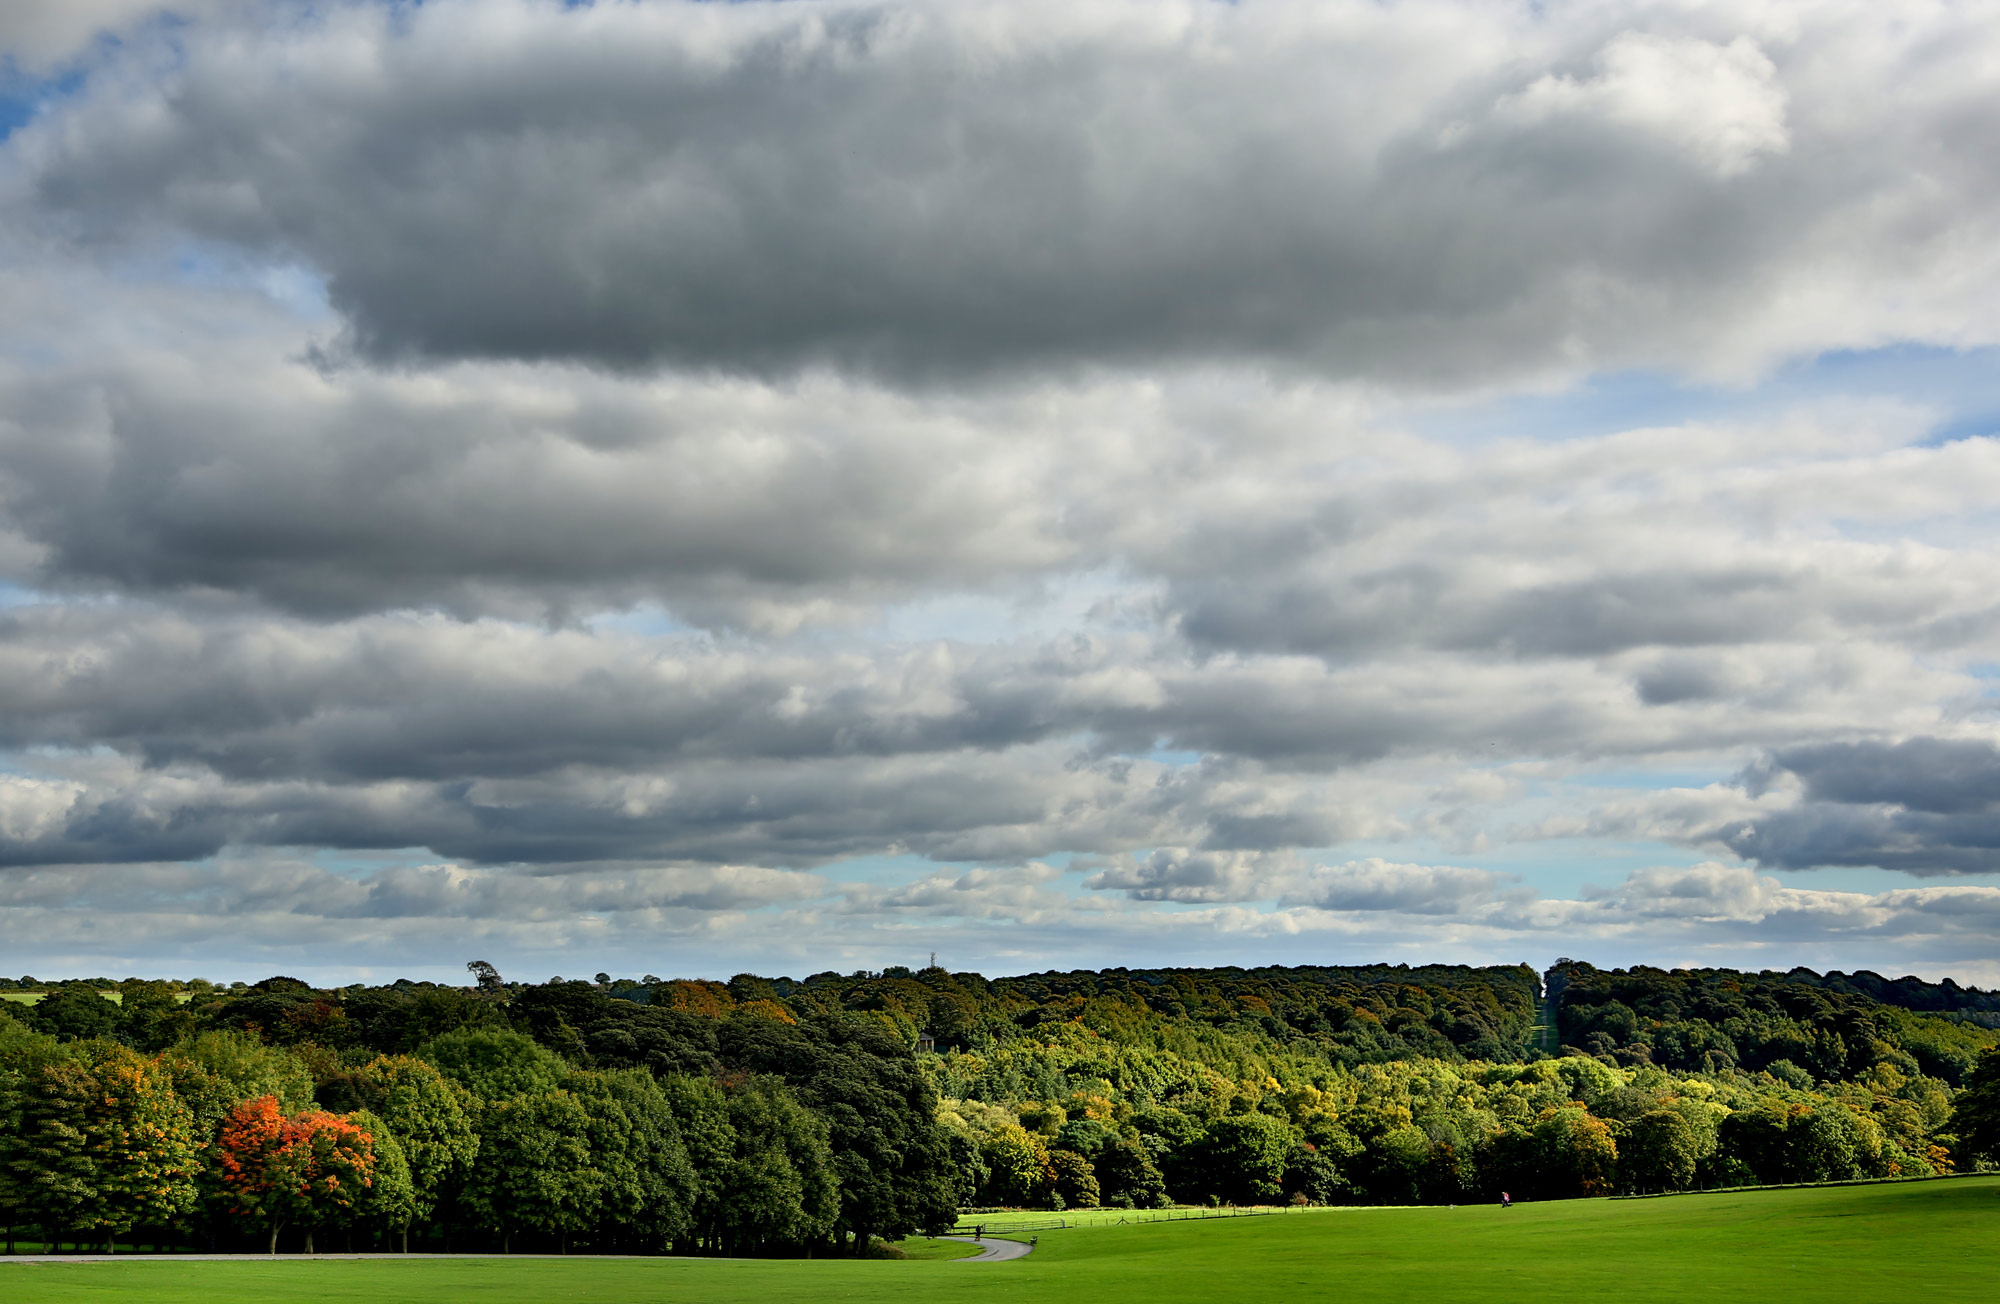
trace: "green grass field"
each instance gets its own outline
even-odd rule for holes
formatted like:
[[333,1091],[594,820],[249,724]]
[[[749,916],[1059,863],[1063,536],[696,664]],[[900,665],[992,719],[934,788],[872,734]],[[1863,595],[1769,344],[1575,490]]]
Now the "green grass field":
[[1041,1233],[1038,1253],[1013,1263],[517,1259],[306,1260],[42,1265],[0,1263],[0,1297],[12,1304],[145,1300],[152,1304],[277,1304],[285,1302],[540,1304],[545,1301],[593,1300],[632,1304],[817,1304],[839,1300],[918,1304],[1066,1304],[1138,1299],[1150,1304],[1268,1304],[1272,1301],[1456,1304],[1562,1298],[1881,1304],[1889,1300],[1989,1301],[2000,1278],[2000,1177],[1949,1181],[1684,1196],[1657,1200],[1568,1202],[1500,1208],[1340,1209],[1295,1216],[1101,1226]]

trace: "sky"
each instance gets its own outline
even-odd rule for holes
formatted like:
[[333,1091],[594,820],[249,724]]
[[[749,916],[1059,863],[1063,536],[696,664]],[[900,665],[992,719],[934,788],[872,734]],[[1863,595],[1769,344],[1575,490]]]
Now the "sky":
[[456,980],[476,957],[509,976],[804,974],[929,963],[995,974],[1122,965],[1425,962],[1844,968],[2000,986],[2000,29],[1986,6],[1929,0],[1240,0],[742,0],[183,0],[16,0],[0,8],[0,967],[12,975]]

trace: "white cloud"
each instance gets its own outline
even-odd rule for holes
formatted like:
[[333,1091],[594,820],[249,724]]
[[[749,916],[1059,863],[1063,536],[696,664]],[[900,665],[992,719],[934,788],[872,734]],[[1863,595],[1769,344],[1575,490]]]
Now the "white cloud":
[[1750,36],[1737,36],[1726,44],[1631,30],[1614,36],[1596,56],[1597,74],[1582,80],[1551,72],[1495,105],[1494,116],[1502,122],[1537,127],[1567,118],[1593,130],[1610,124],[1634,129],[1691,154],[1721,177],[1733,177],[1751,169],[1762,156],[1784,152],[1790,142],[1785,120],[1787,96],[1771,60]]

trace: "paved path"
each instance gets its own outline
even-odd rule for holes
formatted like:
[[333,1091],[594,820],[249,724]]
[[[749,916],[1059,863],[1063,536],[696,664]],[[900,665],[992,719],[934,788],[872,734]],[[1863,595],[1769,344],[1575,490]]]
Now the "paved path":
[[1539,1049],[1552,1058],[1560,1051],[1558,1013],[1554,993],[1542,995],[1537,1008],[1536,1022],[1530,1033],[1529,1044],[1531,1049]]
[[1027,1243],[993,1237],[977,1240],[968,1236],[947,1236],[939,1238],[981,1246],[982,1254],[954,1261],[971,1263],[978,1262],[993,1262],[1016,1259],[1027,1256],[1033,1247]]

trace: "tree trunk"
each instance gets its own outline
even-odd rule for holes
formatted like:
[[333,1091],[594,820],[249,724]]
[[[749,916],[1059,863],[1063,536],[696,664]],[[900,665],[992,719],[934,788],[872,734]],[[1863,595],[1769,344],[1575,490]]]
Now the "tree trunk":
[[404,1227],[401,1233],[401,1252],[406,1255],[409,1253],[408,1240],[408,1228]]
[[309,1227],[305,1234],[304,1250],[303,1251],[307,1256],[315,1255],[313,1230]]
[[267,1252],[271,1255],[277,1254],[277,1245],[280,1228],[279,1224],[273,1223],[270,1229]]

